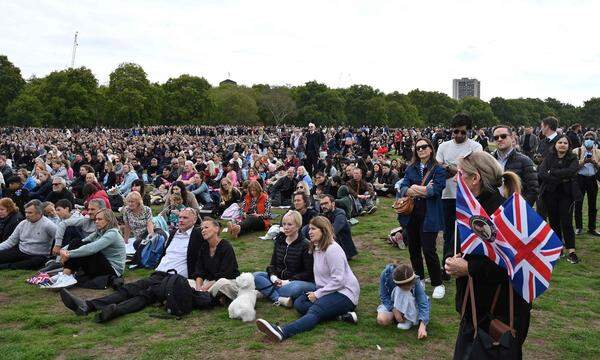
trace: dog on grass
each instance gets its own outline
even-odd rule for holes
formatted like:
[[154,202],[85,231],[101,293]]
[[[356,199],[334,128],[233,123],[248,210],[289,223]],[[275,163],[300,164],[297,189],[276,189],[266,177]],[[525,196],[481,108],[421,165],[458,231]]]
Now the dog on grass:
[[255,307],[257,295],[255,289],[254,276],[250,273],[243,273],[236,278],[236,282],[238,287],[238,295],[231,303],[228,308],[229,316],[232,319],[240,319],[245,322],[254,321],[256,314]]

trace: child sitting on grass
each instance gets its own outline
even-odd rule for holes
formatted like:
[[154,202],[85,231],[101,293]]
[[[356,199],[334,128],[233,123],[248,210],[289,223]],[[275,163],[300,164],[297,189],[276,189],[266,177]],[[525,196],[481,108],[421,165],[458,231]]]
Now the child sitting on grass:
[[185,208],[183,204],[183,199],[181,195],[177,193],[172,193],[170,196],[170,204],[161,214],[165,219],[169,228],[169,232],[171,232],[178,227],[179,220],[179,212]]
[[423,339],[427,337],[427,333],[426,328],[429,321],[430,305],[429,300],[424,290],[423,284],[410,265],[404,264],[396,265],[392,264],[388,264],[380,275],[380,297],[381,303],[377,309],[377,321],[379,325],[386,326],[391,324],[397,321],[397,328],[403,330],[408,330],[415,325],[419,325],[418,332],[418,339]]

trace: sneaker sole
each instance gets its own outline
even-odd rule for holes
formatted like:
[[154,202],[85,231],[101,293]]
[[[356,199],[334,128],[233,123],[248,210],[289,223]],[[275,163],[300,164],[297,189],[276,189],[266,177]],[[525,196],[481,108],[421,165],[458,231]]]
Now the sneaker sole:
[[356,313],[355,312],[351,312],[348,314],[350,314],[352,318],[352,322],[353,324],[357,324],[358,322],[358,318]]
[[282,340],[277,331],[267,322],[264,320],[260,319],[256,321],[256,322],[258,330],[265,334],[268,339],[275,342],[281,342]]

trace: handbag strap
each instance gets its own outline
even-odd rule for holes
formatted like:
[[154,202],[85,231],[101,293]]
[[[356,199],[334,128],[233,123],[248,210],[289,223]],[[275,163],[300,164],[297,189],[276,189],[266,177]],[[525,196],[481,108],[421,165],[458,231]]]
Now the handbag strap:
[[433,164],[435,165],[429,170],[427,172],[424,176],[421,183],[421,186],[425,186],[425,183],[428,177],[433,171],[437,166],[437,164]]
[[477,334],[477,318],[475,302],[474,291],[473,280],[470,274],[468,278],[467,286],[463,300],[461,312],[461,322],[464,316],[466,309],[467,297],[469,296],[470,300],[470,304],[472,316],[472,325],[474,330],[474,334],[473,338],[476,338]]
[[[510,330],[513,336],[515,336],[514,321],[514,299],[512,283],[509,281],[509,323]],[[502,285],[499,285],[495,293],[491,307],[490,311],[492,316],[495,316],[495,307],[497,303]]]

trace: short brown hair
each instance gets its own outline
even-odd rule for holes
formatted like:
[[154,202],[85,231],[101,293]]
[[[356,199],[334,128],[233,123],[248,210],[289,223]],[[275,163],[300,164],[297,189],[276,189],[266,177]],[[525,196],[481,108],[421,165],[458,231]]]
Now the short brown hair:
[[334,242],[334,233],[333,228],[330,222],[326,217],[322,216],[316,216],[310,220],[309,224],[319,229],[322,233],[322,238],[318,241],[316,245],[311,241],[309,245],[309,249],[312,254],[316,250],[323,251],[323,252],[327,250],[328,246]]

